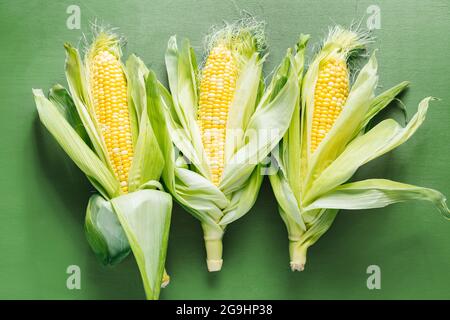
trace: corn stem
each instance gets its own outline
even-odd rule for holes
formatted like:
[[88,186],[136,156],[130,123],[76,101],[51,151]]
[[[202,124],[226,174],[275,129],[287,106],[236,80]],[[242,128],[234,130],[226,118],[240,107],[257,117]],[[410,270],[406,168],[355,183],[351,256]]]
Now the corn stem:
[[203,223],[202,226],[204,233],[204,237],[207,259],[206,257],[207,267],[209,272],[213,272],[220,271],[222,267],[223,262],[222,257],[222,251],[223,247],[222,243],[222,239],[224,231],[220,228]]
[[306,263],[307,250],[310,244],[306,243],[305,243],[301,240],[290,240],[289,243],[290,262],[290,266],[292,271],[303,271]]

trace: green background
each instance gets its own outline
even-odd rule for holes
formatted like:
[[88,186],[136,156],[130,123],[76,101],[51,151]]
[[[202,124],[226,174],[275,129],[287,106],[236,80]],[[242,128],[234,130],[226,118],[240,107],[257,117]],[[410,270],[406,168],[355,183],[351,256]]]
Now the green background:
[[[413,83],[403,98],[410,118],[422,97],[432,95],[443,99],[432,103],[426,122],[414,137],[403,146],[361,168],[355,178],[382,177],[435,188],[450,196],[449,144],[450,96],[449,32],[450,28],[449,1],[286,1],[170,1],[21,1],[0,1],[0,55],[1,127],[0,188],[0,298],[49,299],[142,299],[144,295],[136,265],[132,257],[114,268],[102,266],[91,251],[84,237],[83,222],[87,200],[93,190],[85,178],[38,122],[30,88],[47,89],[56,82],[65,84],[63,42],[78,43],[83,32],[89,32],[89,22],[93,20],[119,28],[128,41],[124,54],[138,53],[166,84],[163,56],[169,36],[189,37],[198,54],[202,51],[202,40],[211,25],[238,17],[241,8],[266,21],[270,55],[265,67],[266,75],[277,65],[287,48],[295,43],[300,32],[312,34],[314,44],[325,35],[329,25],[336,23],[347,25],[356,20],[366,26],[367,6],[375,4],[381,8],[381,29],[374,32],[377,40],[381,90],[406,79]],[[224,266],[222,272],[209,274],[206,269],[201,227],[198,222],[178,206],[174,208],[167,263],[173,282],[162,292],[161,299],[311,299],[450,298],[450,222],[446,222],[430,204],[421,202],[398,204],[382,209],[340,213],[331,229],[309,252],[308,263],[303,273],[290,272],[285,227],[278,215],[276,203],[266,178],[254,208],[244,217],[230,226],[225,236]],[[67,6],[75,3],[81,7],[82,30],[70,30],[66,28]],[[381,290],[368,290],[366,268],[372,264],[381,266]],[[68,290],[66,268],[73,264],[81,267],[81,290]],[[392,107],[378,118],[392,116],[404,122],[400,109]]]

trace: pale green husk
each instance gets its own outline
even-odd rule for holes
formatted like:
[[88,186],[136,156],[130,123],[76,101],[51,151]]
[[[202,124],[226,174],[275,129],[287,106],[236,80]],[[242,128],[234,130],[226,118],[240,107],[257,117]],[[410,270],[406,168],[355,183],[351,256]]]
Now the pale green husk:
[[[209,271],[219,271],[222,265],[222,237],[227,226],[247,213],[254,204],[263,179],[260,163],[278,143],[288,128],[295,105],[299,98],[299,65],[301,61],[294,61],[303,53],[303,47],[295,57],[288,51],[281,65],[274,73],[273,79],[265,91],[262,73],[263,57],[260,51],[263,41],[262,24],[248,24],[240,22],[236,25],[228,25],[208,39],[211,43],[206,47],[212,47],[215,41],[225,41],[234,51],[239,63],[239,72],[236,91],[228,114],[225,154],[225,167],[220,184],[216,187],[210,180],[210,170],[204,152],[197,119],[199,80],[195,55],[187,39],[183,41],[179,50],[175,36],[170,38],[166,54],[166,62],[170,93],[160,85],[161,99],[155,94],[155,103],[161,106],[161,121],[166,121],[169,129],[159,145],[164,146],[163,152],[166,164],[162,177],[166,187],[180,204],[195,217],[200,220],[203,229],[207,256],[207,264]],[[175,154],[177,148],[182,154]]]
[[164,268],[172,204],[171,196],[165,192],[158,181],[164,166],[163,154],[156,137],[158,128],[153,127],[148,114],[146,83],[149,71],[138,57],[131,55],[123,67],[128,83],[128,98],[134,149],[134,155],[129,174],[129,193],[123,194],[120,189],[119,182],[113,172],[108,158],[108,154],[96,121],[89,83],[89,61],[98,50],[108,50],[120,59],[121,53],[118,36],[101,30],[96,36],[83,61],[80,57],[79,51],[66,43],[66,74],[70,93],[58,84],[50,90],[48,100],[41,90],[33,90],[35,100],[40,120],[78,167],[82,170],[99,193],[91,196],[87,207],[85,223],[86,236],[93,250],[104,264],[116,264],[125,258],[131,250],[135,256],[142,278],[147,299],[158,299],[161,287],[168,283],[168,278]]
[[401,127],[398,123],[391,119],[385,120],[366,132],[366,128],[369,122],[377,113],[388,105],[409,83],[403,82],[377,96],[373,95],[378,81],[377,62],[374,54],[360,71],[352,86],[344,108],[330,131],[314,153],[310,153],[310,140],[311,122],[314,105],[314,90],[321,61],[329,55],[343,53],[346,57],[354,50],[364,47],[366,35],[336,27],[330,31],[330,35],[320,51],[312,62],[303,78],[301,93],[301,103],[296,106],[290,127],[280,143],[275,159],[280,170],[269,176],[279,207],[280,214],[287,227],[292,270],[303,270],[306,260],[307,249],[319,239],[330,227],[339,209],[354,210],[383,207],[393,203],[411,200],[426,200],[432,202],[446,218],[450,218],[450,212],[445,202],[445,198],[439,191],[382,179],[372,179],[350,183],[346,183],[359,167],[393,149],[409,139],[423,123],[431,97],[423,99],[420,103],[417,112],[405,127]]

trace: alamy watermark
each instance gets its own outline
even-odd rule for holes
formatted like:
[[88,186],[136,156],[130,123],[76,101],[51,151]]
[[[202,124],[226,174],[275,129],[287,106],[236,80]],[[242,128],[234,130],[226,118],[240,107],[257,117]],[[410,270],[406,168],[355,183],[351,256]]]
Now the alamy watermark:
[[381,288],[381,268],[377,265],[369,265],[367,268],[366,273],[370,275],[367,279],[366,283],[367,287],[370,291],[375,289],[380,290]]
[[72,290],[80,290],[81,288],[81,270],[79,266],[77,265],[69,265],[66,270],[66,272],[69,276],[67,277],[66,284],[67,289]]
[[379,6],[377,5],[371,5],[366,9],[366,13],[369,15],[366,22],[367,28],[369,30],[381,29],[381,10]]
[[70,30],[79,30],[81,27],[81,10],[79,6],[77,5],[69,5],[66,10],[66,13],[69,15],[66,20],[66,27]]

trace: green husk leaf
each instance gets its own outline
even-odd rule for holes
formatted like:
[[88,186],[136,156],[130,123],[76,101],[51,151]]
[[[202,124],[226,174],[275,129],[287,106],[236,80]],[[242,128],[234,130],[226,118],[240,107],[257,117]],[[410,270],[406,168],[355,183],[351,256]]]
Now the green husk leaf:
[[91,116],[91,112],[93,109],[90,95],[89,95],[86,72],[77,49],[73,48],[71,45],[66,43],[65,45],[66,53],[66,63],[65,67],[66,71],[66,76],[71,96],[76,107],[80,118],[91,141],[95,151],[98,156],[105,164],[109,164],[107,151],[103,141],[98,132],[100,132],[97,127],[95,121]]
[[288,80],[289,76],[293,71],[290,69],[294,67],[292,56],[292,48],[288,48],[286,53],[283,59],[274,71],[273,75],[268,87],[267,86],[266,92],[270,92],[270,94],[265,94],[262,99],[267,99],[269,102],[274,100],[286,84]]
[[288,233],[288,237],[290,241],[296,242],[301,240],[302,235],[304,234],[307,229],[304,224],[300,224],[293,218],[293,214],[284,210],[281,206],[278,206],[278,209],[280,216],[285,224]]
[[[278,159],[279,165],[283,168],[285,168],[284,177],[287,178],[290,188],[297,201],[297,205],[300,205],[301,180],[300,178],[302,161],[301,152],[302,137],[301,132],[301,115],[300,96],[299,96],[294,110],[289,128],[282,140],[280,151],[282,153],[280,159]],[[294,59],[299,81],[299,88],[303,87],[302,86],[305,50],[309,39],[309,35],[304,35],[302,33],[296,46],[296,52]],[[282,160],[283,164],[279,164]]]
[[429,97],[422,100],[419,105],[418,110],[405,128],[401,127],[398,123],[391,119],[384,120],[365,134],[354,139],[337,159],[328,166],[314,182],[305,197],[304,202],[305,206],[316,197],[321,194],[325,193],[348,180],[356,171],[362,165],[388,152],[408,140],[416,131],[424,121],[429,103],[433,98]]
[[193,68],[196,66],[195,58],[188,39],[183,40],[181,52],[178,50],[176,36],[172,36],[169,40],[165,58],[166,63],[170,89],[172,93],[174,106],[180,122],[183,128],[192,128],[192,121],[196,119],[197,113],[197,104],[196,69]]
[[158,142],[159,147],[165,163],[162,173],[162,179],[166,182],[166,186],[170,191],[174,191],[174,152],[172,142],[168,130],[167,120],[163,104],[164,102],[162,96],[165,95],[167,99],[171,100],[170,94],[165,89],[158,81],[154,72],[150,70],[147,76],[145,84],[146,84],[147,100],[147,111],[149,120],[153,129],[156,134],[155,136]]
[[403,91],[409,86],[410,82],[404,81],[387,90],[375,97],[365,117],[365,118],[360,126],[360,130],[359,131],[364,130],[369,123],[376,115],[390,104],[394,99],[398,95]]
[[316,219],[309,224],[306,232],[302,236],[300,241],[304,244],[308,243],[308,247],[309,246],[315,243],[331,226],[338,212],[338,209],[328,209],[320,208],[318,213],[316,215]]
[[83,140],[87,145],[91,145],[90,139],[80,118],[74,103],[71,97],[66,89],[60,85],[56,83],[49,91],[48,98],[58,109],[67,121]]
[[164,272],[164,267],[166,255],[172,205],[172,200],[169,194],[158,190],[140,190],[135,192],[118,197],[111,200],[112,205],[124,230],[138,265],[144,285],[147,299],[158,299],[163,278]]
[[[306,189],[312,181],[342,152],[349,141],[353,138],[355,133],[366,114],[373,98],[373,93],[377,83],[378,78],[377,73],[377,64],[375,55],[372,56],[359,74],[350,92],[344,107],[333,126],[321,143],[308,162],[308,174],[306,178]],[[308,132],[311,132],[309,127],[312,123],[308,121]],[[310,148],[308,141],[308,149]]]
[[197,72],[198,68],[196,59],[194,51],[190,44],[189,39],[183,39],[182,50],[180,56],[179,74],[180,80],[184,78],[190,79],[192,85],[188,86],[189,85],[184,86],[182,81],[178,82],[182,85],[180,92],[180,98],[184,101],[190,101],[189,105],[192,107],[188,110],[191,112],[190,117],[196,119],[197,115],[198,98],[197,85]]
[[296,54],[295,52],[294,59],[296,68],[300,83],[299,83],[301,86],[301,81],[303,77],[304,66],[305,54],[308,43],[310,39],[310,35],[306,34],[301,34],[295,48]]
[[91,247],[94,252],[104,265],[115,265],[122,261],[130,252],[130,247],[126,236],[116,214],[113,209],[110,202],[99,195],[95,194],[89,200],[85,221],[85,231],[87,239]]
[[200,212],[202,216],[206,215],[210,217],[215,221],[219,221],[223,215],[222,209],[226,208],[229,204],[229,200],[225,196],[213,183],[199,174],[187,169],[177,168],[176,171],[176,193],[186,201],[193,210]]
[[169,40],[168,46],[165,57],[170,88],[173,100],[172,106],[177,116],[179,123],[170,133],[176,135],[181,135],[181,138],[175,136],[171,139],[178,142],[177,146],[183,153],[198,169],[204,176],[209,176],[210,172],[206,162],[199,128],[196,121],[197,117],[197,89],[195,76],[196,72],[193,68],[196,59],[192,57],[192,51],[188,40],[184,39],[182,50],[178,51],[176,41],[176,37],[172,36]]
[[134,155],[129,174],[129,191],[133,192],[146,182],[152,180],[159,180],[164,166],[164,159],[160,149],[159,144],[152,127],[148,116],[147,107],[146,85],[145,80],[148,70],[140,59],[132,54],[127,62],[128,75],[130,80],[131,94],[134,103],[137,107],[136,111],[141,113],[138,118],[140,122],[139,127],[139,134],[134,149]]
[[[320,237],[330,228],[339,210],[327,210],[321,209],[315,216],[317,217],[313,224],[311,224],[307,231],[300,235],[299,237],[293,236],[289,232],[289,242],[290,264],[292,271],[303,271],[307,258],[307,251],[310,246],[317,242]],[[290,228],[288,227],[288,233]]]
[[268,90],[262,98],[250,120],[244,136],[245,145],[237,151],[224,168],[222,179],[219,186],[224,193],[228,194],[239,189],[244,181],[249,178],[257,164],[261,162],[277,145],[288,129],[298,96],[298,82],[297,77],[292,66],[285,72],[288,72],[288,79],[283,87],[273,99],[269,101],[272,94],[272,90],[278,90],[277,85],[269,86]]
[[281,170],[275,174],[269,176],[273,191],[278,203],[280,209],[280,213],[284,213],[286,215],[294,222],[299,225],[301,229],[306,230],[306,227],[301,216],[299,204],[297,199],[288,181],[285,177]]
[[322,196],[309,205],[305,210],[311,210],[319,208],[341,209],[354,210],[376,208],[380,208],[394,203],[415,200],[429,201],[433,203],[440,212],[446,219],[450,219],[450,211],[446,204],[446,198],[439,192],[433,189],[425,188],[393,181],[384,179],[368,179],[361,181],[355,182],[342,185]]
[[237,80],[235,93],[229,109],[227,121],[227,132],[225,146],[225,165],[235,152],[242,146],[244,133],[256,105],[256,101],[262,72],[262,62],[259,58],[258,53],[254,53],[252,57],[248,61],[242,68]]
[[148,69],[140,58],[133,54],[128,57],[126,64],[126,68],[127,74],[128,86],[130,93],[130,97],[136,111],[137,118],[138,124],[142,120],[141,116],[145,113],[147,106],[147,101],[146,92],[145,79],[148,73]]
[[55,105],[44,97],[42,90],[33,89],[35,101],[40,119],[43,124],[53,136],[68,155],[83,172],[92,180],[96,181],[102,188],[98,190],[106,198],[111,198],[119,193],[119,183],[112,173],[99,158],[80,137],[77,133],[60,113]]
[[129,174],[129,187],[131,192],[139,188],[144,183],[150,180],[159,180],[164,166],[164,159],[155,136],[155,134],[152,129],[149,121],[147,117],[142,117],[141,122],[137,144],[135,146],[135,151]]
[[129,56],[126,62],[126,66],[122,67],[127,77],[127,88],[129,116],[133,145],[136,145],[139,138],[141,118],[146,108],[146,98],[145,77],[148,72],[147,68],[140,58],[133,54]]
[[248,212],[253,206],[256,200],[263,180],[263,176],[260,171],[262,169],[260,165],[258,165],[244,186],[239,190],[233,193],[230,200],[230,203],[223,212],[224,215],[219,224],[223,227],[240,218]]

